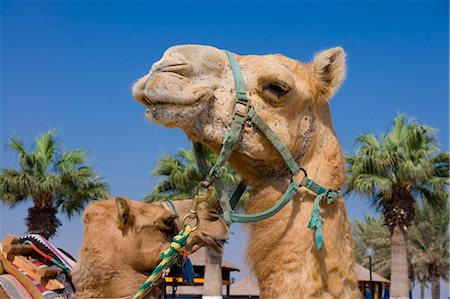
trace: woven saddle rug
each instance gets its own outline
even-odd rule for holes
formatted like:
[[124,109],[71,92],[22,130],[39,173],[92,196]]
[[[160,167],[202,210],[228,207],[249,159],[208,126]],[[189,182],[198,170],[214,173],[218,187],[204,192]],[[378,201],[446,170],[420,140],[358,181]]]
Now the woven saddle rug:
[[[19,239],[18,244],[23,244],[30,245],[33,249],[32,253],[25,256],[15,257],[10,264],[18,271],[8,271],[5,266],[7,274],[0,275],[0,299],[34,299],[22,282],[26,279],[28,286],[33,285],[41,293],[39,298],[50,299],[64,299],[73,298],[74,288],[71,279],[71,273],[76,262],[74,258],[62,250],[57,248],[47,240],[38,234],[30,234],[24,236]],[[39,281],[35,278],[34,274],[40,269],[44,269],[53,266],[58,267],[54,279],[58,281],[62,287],[51,290],[47,288]],[[21,263],[25,258],[28,265],[34,265],[33,269],[26,267]]]
[[[20,238],[20,243],[25,244],[32,244],[37,247],[40,251],[56,260],[56,263],[52,263],[62,268],[62,269],[66,268],[66,271],[71,273],[76,262],[74,258],[66,252],[61,249],[59,249],[52,244],[45,238],[38,234],[29,234]],[[47,263],[51,262],[51,260],[47,259]]]

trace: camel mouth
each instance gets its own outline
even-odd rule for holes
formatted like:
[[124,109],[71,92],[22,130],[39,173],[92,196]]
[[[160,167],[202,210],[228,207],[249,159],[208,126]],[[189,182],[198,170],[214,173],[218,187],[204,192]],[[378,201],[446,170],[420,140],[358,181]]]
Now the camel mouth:
[[191,106],[205,98],[209,98],[210,94],[206,91],[202,93],[197,97],[189,98],[180,98],[170,94],[167,94],[156,91],[151,90],[147,90],[143,92],[142,98],[138,101],[148,108],[153,108],[158,105],[175,106],[183,106],[187,107]]
[[227,243],[227,239],[216,239],[208,235],[202,234],[200,235],[202,236],[194,236],[192,242],[186,246],[187,251],[191,254],[196,252],[197,251],[202,247],[209,247],[219,254],[223,254],[225,244]]
[[206,235],[205,234],[204,239],[208,246],[211,246],[216,252],[221,253],[223,252],[224,246],[227,242],[227,240],[225,239],[216,239],[210,236]]
[[199,86],[192,82],[192,80],[182,74],[180,70],[185,68],[187,64],[174,64],[158,68],[157,71],[152,71],[134,84],[132,92],[134,99],[148,108],[152,108],[154,105],[165,104],[180,106],[190,106],[205,98],[210,98],[213,94],[212,90],[208,87],[204,86]]
[[207,108],[208,104],[214,97],[214,90],[210,87],[203,84],[199,84],[190,78],[189,73],[192,65],[183,63],[173,63],[169,64],[155,66],[154,70],[139,79],[132,87],[132,94],[134,99],[141,104],[146,107],[145,116],[149,122],[171,128],[183,128],[191,126],[193,121]]

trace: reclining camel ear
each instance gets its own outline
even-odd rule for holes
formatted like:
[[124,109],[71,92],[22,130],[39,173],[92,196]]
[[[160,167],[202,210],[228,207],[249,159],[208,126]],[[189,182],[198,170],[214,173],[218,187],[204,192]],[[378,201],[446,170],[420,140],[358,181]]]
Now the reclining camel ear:
[[131,225],[133,221],[133,218],[131,214],[129,204],[128,206],[127,200],[121,197],[116,197],[115,200],[116,205],[117,209],[117,225],[120,230],[124,230],[127,226]]
[[346,55],[344,51],[341,47],[336,47],[321,52],[315,55],[312,64],[314,77],[316,82],[317,91],[320,98],[327,99],[329,98],[338,90],[345,78],[346,72],[346,66],[345,59]]

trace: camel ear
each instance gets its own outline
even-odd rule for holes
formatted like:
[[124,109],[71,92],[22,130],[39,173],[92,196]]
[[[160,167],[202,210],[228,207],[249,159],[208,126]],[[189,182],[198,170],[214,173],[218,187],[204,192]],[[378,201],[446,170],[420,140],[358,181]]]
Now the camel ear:
[[346,72],[346,64],[345,59],[346,55],[344,51],[341,47],[335,47],[316,54],[312,62],[314,77],[316,79],[318,92],[323,95],[327,98],[331,97],[338,89],[344,80]]
[[119,229],[123,230],[127,225],[131,224],[132,220],[131,214],[130,213],[130,209],[127,200],[121,197],[116,197],[115,200],[118,216],[118,225]]

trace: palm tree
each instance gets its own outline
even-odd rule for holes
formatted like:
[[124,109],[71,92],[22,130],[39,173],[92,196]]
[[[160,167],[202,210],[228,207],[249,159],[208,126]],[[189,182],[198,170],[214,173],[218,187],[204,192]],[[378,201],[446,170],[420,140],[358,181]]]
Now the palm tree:
[[[449,215],[449,209],[438,209],[426,204],[422,207],[417,206],[416,211],[416,216],[409,230],[408,237],[408,255],[409,265],[411,269],[410,273],[410,277],[418,283],[420,287],[420,298],[424,299],[424,290],[431,281],[432,288],[432,299],[439,298],[440,280],[449,281],[449,237],[448,233]],[[365,217],[365,221],[361,222],[357,220],[353,223],[353,230],[355,242],[355,254],[357,262],[367,267],[368,263],[367,257],[363,254],[366,248],[371,247],[375,249],[376,254],[373,258],[373,267],[374,271],[388,278],[390,277],[390,262],[391,258],[390,247],[390,233],[388,228],[384,223],[383,218],[370,217]]]
[[31,199],[34,205],[28,209],[27,226],[29,233],[38,233],[47,238],[55,236],[61,223],[56,215],[59,211],[70,217],[76,213],[80,213],[87,202],[108,196],[108,185],[99,178],[91,167],[86,166],[86,153],[80,149],[61,152],[54,135],[54,129],[38,137],[35,144],[35,149],[31,152],[27,151],[21,139],[12,137],[7,145],[18,153],[19,170],[8,168],[0,169],[0,200],[8,206],[13,207],[20,202]]
[[409,240],[411,244],[412,252],[412,263],[414,268],[425,269],[425,276],[431,283],[432,299],[440,299],[440,279],[449,282],[449,261],[450,257],[449,252],[449,236],[448,232],[449,218],[449,214],[448,205],[443,208],[435,208],[425,204],[423,208],[418,210],[414,223],[409,233]]
[[[181,150],[174,156],[168,156],[164,157],[159,161],[157,166],[153,169],[152,174],[163,178],[154,188],[152,194],[145,198],[144,201],[150,202],[158,200],[178,200],[191,198],[197,184],[202,178],[196,163],[194,150]],[[204,295],[209,296],[222,296],[222,255],[209,248],[206,248],[205,263],[205,277],[209,277],[205,281],[203,288]],[[226,163],[222,168],[220,174],[222,180],[228,193],[236,187],[239,181],[239,175],[231,168]],[[208,149],[206,147],[204,150],[208,169],[212,167],[217,160],[217,156]],[[214,208],[219,208],[217,191],[213,190],[212,195],[209,200],[209,205]]]
[[179,200],[191,198],[197,183],[201,180],[201,176],[197,168],[194,154],[192,150],[181,150],[174,156],[167,155],[159,160],[157,166],[152,171],[152,175],[164,178],[154,187],[154,188],[151,194],[144,199],[144,201],[149,202],[165,200]]
[[[391,236],[390,231],[383,218],[384,217],[377,218],[366,215],[364,223],[357,220],[353,223],[353,234],[355,242],[355,257],[357,262],[365,267],[369,267],[369,261],[365,253],[366,249],[370,247],[374,249],[375,254],[372,258],[372,263],[373,271],[388,279],[391,277]],[[409,244],[408,247],[408,251],[409,277],[411,281],[419,280],[421,288],[426,286],[427,278],[423,276],[424,272],[417,268],[413,267],[410,261],[411,259],[411,252]]]
[[[198,183],[202,178],[196,162],[194,151],[181,149],[175,156],[166,156],[161,159],[156,167],[152,170],[152,174],[163,178],[154,188],[151,194],[143,200],[149,202],[164,200],[179,200],[191,198]],[[239,182],[240,178],[236,171],[226,163],[220,170],[220,177],[224,184],[227,191],[233,191]],[[209,149],[205,147],[204,152],[208,169],[212,168],[218,157]],[[214,189],[208,203],[213,207],[217,207],[218,199],[217,193]],[[244,202],[246,193],[244,196]]]
[[360,135],[357,140],[360,144],[355,155],[348,156],[349,175],[347,184],[348,188],[347,192],[353,192],[373,198],[371,203],[377,210],[382,212],[390,231],[391,239],[391,297],[409,297],[409,289],[406,231],[414,218],[414,204],[419,200],[435,205],[441,204],[448,196],[448,186],[449,154],[445,152],[439,153],[434,129],[411,120],[406,120],[402,114],[395,118],[393,128],[381,137],[371,134]]
[[372,263],[373,271],[390,280],[390,232],[388,227],[384,224],[384,220],[381,218],[377,218],[369,216],[366,216],[363,222],[356,220],[353,224],[353,232],[355,243],[355,257],[357,262],[365,267],[369,267],[369,263],[368,258],[364,255],[367,248],[373,248],[376,254],[372,257]]
[[416,279],[418,283],[420,288],[420,299],[424,299],[425,297],[425,288],[428,288],[430,279],[428,269],[424,263],[419,263],[415,262],[409,265],[413,268],[413,269],[415,281]]

